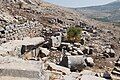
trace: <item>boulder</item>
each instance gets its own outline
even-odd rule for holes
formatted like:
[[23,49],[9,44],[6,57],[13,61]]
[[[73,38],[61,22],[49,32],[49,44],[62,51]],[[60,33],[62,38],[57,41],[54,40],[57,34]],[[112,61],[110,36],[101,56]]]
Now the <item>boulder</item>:
[[89,55],[93,54],[93,49],[89,47],[85,47],[85,49],[83,51],[84,54],[88,54]]
[[108,80],[103,78],[90,75],[83,75],[80,80]]
[[90,34],[86,31],[82,31],[82,36],[86,37],[90,37]]
[[4,31],[5,29],[2,27],[0,27],[0,32]]
[[44,43],[43,43],[42,47],[50,49],[51,48],[51,49],[55,47],[50,47],[52,46],[51,40],[49,40],[47,41]]
[[74,43],[75,48],[76,47],[80,47],[81,44],[79,43]]
[[105,52],[103,52],[104,55],[108,55],[107,59],[108,58],[111,57],[115,57],[115,51],[113,49],[109,48],[105,49]]
[[[32,79],[39,80],[44,80],[42,79],[41,78],[43,74],[42,73],[43,69],[43,65],[44,65],[42,61],[26,61],[20,58],[14,57],[9,56],[3,57],[0,56],[0,64],[1,62],[0,67],[1,72],[0,76],[0,80],[11,80],[9,79],[14,80],[22,80],[22,78],[29,78],[29,79],[30,80],[34,80]],[[7,79],[1,79],[2,76],[11,77],[15,77],[13,78],[8,79],[10,78]],[[24,79],[24,80],[28,80],[28,79]],[[17,79],[18,78],[20,79]]]
[[80,75],[79,73],[75,72],[71,72],[71,74],[63,76],[64,78],[64,80],[79,80],[81,76]]
[[109,51],[114,54],[115,54],[115,51],[112,49]]
[[110,57],[108,53],[104,53],[103,56],[107,57],[105,58],[110,58]]
[[71,72],[72,71],[80,70],[86,67],[87,65],[85,61],[85,57],[83,56],[63,56],[62,60],[59,65],[70,68]]
[[66,57],[67,56],[71,56],[71,53],[67,52],[65,52]]
[[81,45],[84,45],[85,43],[85,39],[81,39],[80,42]]
[[72,51],[73,49],[74,48],[70,45],[68,46],[66,46],[66,50],[68,51]]
[[120,41],[118,41],[118,44],[120,44]]
[[80,72],[80,75],[90,75],[95,76],[96,73],[90,70],[84,70]]
[[98,73],[88,70],[84,70],[80,72],[80,75],[82,75],[80,80],[107,80],[98,76]]
[[62,42],[61,45],[66,46],[72,45],[70,43]]
[[4,48],[0,46],[0,56],[8,56],[9,55],[7,51],[6,52],[6,48],[5,50]]
[[47,69],[51,71],[55,71],[62,72],[64,74],[70,74],[71,72],[69,68],[64,67],[57,65],[53,63],[47,62],[48,66],[48,68]]
[[57,33],[53,36],[51,36],[52,43],[52,47],[60,47],[62,38],[62,34],[61,33]]
[[79,55],[83,55],[84,54],[81,49],[78,48],[77,51]]
[[48,56],[50,53],[50,51],[46,48],[44,48],[40,47],[41,52],[44,54],[46,55],[44,56]]
[[73,47],[74,51],[75,50],[79,49],[77,47]]
[[57,50],[57,48],[53,47],[51,47],[51,50]]
[[89,51],[89,55],[93,54],[93,48],[90,48]]
[[62,72],[54,71],[46,70],[42,72],[44,76],[43,75],[43,80],[62,80]]
[[32,60],[33,59],[32,54],[31,52],[25,52],[23,56],[23,59],[26,60]]
[[85,49],[83,51],[84,54],[88,54],[89,52],[88,53],[89,47],[85,47]]
[[78,55],[78,52],[75,50],[70,54],[74,55]]
[[60,19],[57,18],[57,22],[61,24],[65,23]]
[[110,53],[110,49],[108,47],[105,51],[106,53]]
[[94,61],[91,57],[87,57],[85,60],[88,66],[92,67],[94,65]]

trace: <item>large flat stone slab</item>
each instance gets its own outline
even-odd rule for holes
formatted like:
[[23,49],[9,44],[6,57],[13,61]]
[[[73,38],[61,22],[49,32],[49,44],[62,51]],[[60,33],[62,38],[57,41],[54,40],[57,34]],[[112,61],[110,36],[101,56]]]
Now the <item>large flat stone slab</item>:
[[24,70],[10,69],[0,69],[0,76],[6,76],[19,77],[32,78],[39,78],[40,76],[39,75],[39,71],[30,71]]
[[37,80],[39,79],[31,78],[33,79],[27,78],[16,77],[6,76],[2,76],[1,75],[0,80]]
[[3,76],[18,77],[24,78],[35,79],[33,78],[38,79],[40,78],[42,74],[41,73],[43,69],[42,70],[43,66],[43,65],[41,61],[26,61],[18,58],[10,57],[0,57],[0,77]]

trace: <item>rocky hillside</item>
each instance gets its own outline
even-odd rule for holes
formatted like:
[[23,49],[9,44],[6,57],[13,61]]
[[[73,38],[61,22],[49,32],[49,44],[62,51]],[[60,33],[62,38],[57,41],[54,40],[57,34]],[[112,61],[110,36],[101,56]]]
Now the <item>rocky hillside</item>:
[[7,21],[7,19],[11,22],[13,21],[20,22],[19,20],[15,19],[15,16],[21,16],[27,18],[29,20],[40,21],[42,23],[47,23],[51,25],[52,23],[53,25],[52,21],[53,23],[56,19],[60,24],[62,23],[63,25],[66,21],[66,24],[70,22],[70,23],[74,22],[74,20],[78,21],[76,20],[80,18],[77,18],[80,16],[73,11],[59,6],[58,6],[44,2],[43,2],[39,0],[16,0],[18,1],[13,0],[9,1],[11,0],[7,0],[5,1],[4,1],[0,4],[4,4],[0,7],[2,8],[1,11],[1,17],[2,19],[4,15],[5,17],[5,21]]
[[[40,30],[44,27],[58,28],[63,27],[77,26],[81,23],[87,24],[89,26],[93,26],[97,27],[101,30],[107,29],[113,31],[114,34],[115,35],[110,37],[116,37],[115,40],[115,41],[110,40],[117,45],[117,48],[115,49],[118,49],[118,45],[117,43],[119,40],[119,29],[117,28],[115,28],[111,25],[105,24],[101,22],[96,21],[91,19],[89,19],[80,14],[74,10],[59,6],[55,5],[39,0],[2,0],[0,3],[1,4],[0,9],[0,26],[1,36],[0,34],[1,39],[1,43],[9,40],[22,39],[23,37],[27,37],[27,36],[31,37],[40,36],[41,34]],[[108,38],[103,38],[105,41],[108,40],[109,37],[109,35],[106,34],[105,36]],[[101,33],[102,37],[103,35],[105,33]]]
[[[17,39],[27,36],[37,36],[41,34],[37,32],[44,26],[45,27],[51,27],[56,28],[58,27],[74,25],[80,21],[80,15],[73,11],[68,9],[45,2],[38,0],[6,0],[2,0],[0,4],[1,4],[0,9],[0,31],[2,31],[3,35],[1,35],[1,38],[4,38],[4,33],[9,34],[5,37],[10,38],[6,40],[10,40],[13,39],[16,35],[17,37]],[[15,32],[15,27],[18,30],[16,31]],[[30,28],[29,26],[30,24]],[[18,35],[20,36],[17,36]],[[11,36],[13,37],[10,37]]]
[[[96,80],[106,80],[108,77],[100,75],[103,74],[106,70],[110,73],[113,68],[116,60],[118,59],[120,51],[120,28],[117,27],[109,23],[105,23],[88,18],[87,17],[72,9],[70,9],[52,4],[39,0],[1,0],[0,3],[0,71],[0,79],[3,80],[9,80],[7,79],[16,80],[57,80],[55,79],[62,80],[88,80],[87,76],[88,78],[89,76],[89,80],[93,80],[93,78]],[[69,30],[71,26],[75,26],[75,29],[81,28],[81,32],[78,36],[80,37],[79,41],[75,43],[70,41],[66,39],[67,37],[68,30]],[[76,35],[78,32],[75,30],[75,34],[74,32],[72,33]],[[115,72],[115,76],[120,74]],[[77,38],[72,38],[75,39]]]

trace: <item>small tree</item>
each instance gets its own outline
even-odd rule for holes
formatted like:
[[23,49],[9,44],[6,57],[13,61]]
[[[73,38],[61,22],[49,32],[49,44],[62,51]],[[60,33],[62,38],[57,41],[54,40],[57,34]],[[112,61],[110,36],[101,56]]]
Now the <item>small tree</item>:
[[70,27],[67,32],[67,37],[68,41],[73,42],[79,42],[81,37],[82,29],[77,27]]

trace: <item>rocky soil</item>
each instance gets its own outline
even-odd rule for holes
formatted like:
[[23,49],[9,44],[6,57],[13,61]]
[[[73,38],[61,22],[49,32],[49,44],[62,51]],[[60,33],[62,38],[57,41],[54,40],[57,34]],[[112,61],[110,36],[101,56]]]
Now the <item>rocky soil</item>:
[[[47,29],[54,30],[58,30],[62,28],[67,27],[67,28],[73,26],[77,27],[81,27],[82,29],[88,33],[88,36],[87,34],[82,37],[86,37],[86,41],[85,46],[94,48],[93,49],[93,53],[95,54],[89,56],[92,57],[94,59],[95,65],[94,67],[90,68],[87,67],[88,70],[91,70],[95,72],[104,72],[102,71],[107,70],[111,71],[114,66],[113,66],[115,61],[118,59],[120,51],[120,28],[113,25],[109,23],[105,23],[89,19],[85,17],[79,13],[73,10],[63,7],[52,4],[39,0],[1,0],[0,3],[0,45],[4,43],[8,42],[11,40],[23,40],[24,37],[32,37],[30,38],[37,37],[44,37],[45,39],[48,38],[45,34],[44,36],[44,28],[45,28],[47,32]],[[71,74],[64,76],[61,77],[64,79],[70,79],[70,76],[74,80],[76,79],[76,75],[78,75],[80,78],[80,74],[72,73]],[[109,57],[112,55],[106,55],[111,52],[115,54],[115,55],[113,58]],[[14,65],[14,64],[22,66],[21,65],[16,63],[18,61],[14,61],[16,62],[11,64]],[[1,63],[5,61],[1,57],[0,61]],[[56,58],[56,55],[53,54],[49,55]],[[51,73],[56,76],[57,74],[54,74],[54,70],[53,72],[50,72]],[[60,52],[59,53],[57,57],[59,56],[62,57],[59,54],[63,54]],[[1,77],[4,80],[4,78],[6,79],[8,77]],[[61,71],[60,74],[59,74],[59,70],[57,75],[61,75]],[[49,73],[49,71],[46,70],[46,73]],[[8,65],[6,68],[10,65],[8,64],[6,65]],[[24,64],[23,67],[25,67],[26,68]],[[11,67],[14,68],[15,70],[15,67]],[[53,53],[58,53],[56,52],[55,52]],[[105,58],[108,57],[108,59]],[[53,61],[52,61],[50,62],[55,62]],[[104,55],[102,54],[105,53]]]
[[[60,6],[58,6],[48,3],[38,0],[29,2],[29,0],[27,1],[21,1],[22,3],[22,7],[20,8],[20,0],[16,1],[12,0],[14,1],[5,0],[7,1],[1,1],[0,12],[1,13],[0,19],[1,25],[0,30],[3,31],[1,35],[1,40],[2,42],[13,39],[19,39],[23,37],[28,36],[32,37],[35,36],[39,36],[40,34],[40,29],[43,27],[54,27],[52,28],[67,26],[74,26],[79,25],[79,22],[82,22],[91,26],[94,26],[98,28],[98,30],[101,30],[101,33],[99,32],[100,36],[101,35],[100,40],[102,41],[97,41],[103,43],[103,41],[106,41],[110,43],[110,44],[114,44],[116,50],[118,54],[120,53],[118,49],[120,48],[119,44],[120,33],[119,28],[112,25],[108,23],[109,24],[104,24],[104,23],[93,20],[86,18],[82,15],[81,15],[75,11],[70,9],[65,8]],[[110,31],[111,33],[107,33],[107,31]],[[112,32],[113,35],[111,35]],[[5,34],[7,35],[4,35]]]

